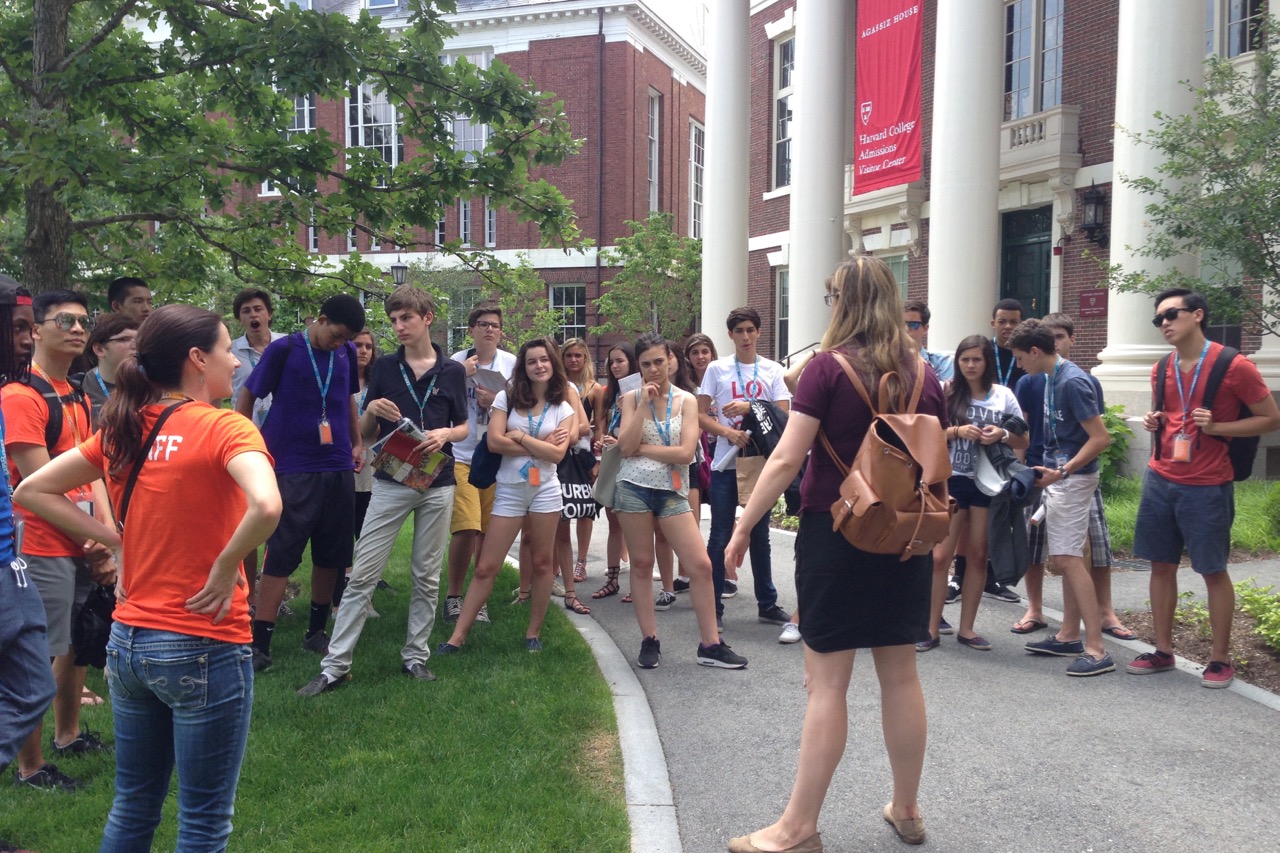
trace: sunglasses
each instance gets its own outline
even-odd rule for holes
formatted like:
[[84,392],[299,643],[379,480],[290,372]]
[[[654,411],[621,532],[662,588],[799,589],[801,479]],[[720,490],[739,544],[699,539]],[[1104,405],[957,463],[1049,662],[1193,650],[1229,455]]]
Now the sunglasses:
[[65,332],[70,331],[77,323],[85,332],[91,332],[95,327],[95,319],[88,315],[79,315],[68,312],[61,312],[51,317],[47,317],[44,322],[53,322],[59,330]]
[[920,329],[924,325],[922,321],[906,321],[906,325],[908,329],[912,331],[916,331]]
[[1163,312],[1156,314],[1151,321],[1154,327],[1159,328],[1166,322],[1174,322],[1180,312],[1193,313],[1193,309],[1177,307],[1171,307]]
[[829,307],[835,304],[838,300],[838,293],[833,292],[831,293],[827,293],[824,297],[824,301],[825,305]]

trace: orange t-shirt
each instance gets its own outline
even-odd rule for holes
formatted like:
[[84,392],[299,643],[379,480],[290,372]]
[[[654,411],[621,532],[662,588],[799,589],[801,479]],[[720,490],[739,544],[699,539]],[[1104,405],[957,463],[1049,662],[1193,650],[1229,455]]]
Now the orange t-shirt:
[[[6,430],[4,439],[10,466],[10,482],[17,484],[20,477],[12,452],[14,445],[30,445],[46,447],[45,429],[49,418],[48,403],[38,391],[24,384],[9,383],[0,390],[0,404],[3,408]],[[74,541],[47,521],[17,505],[23,511],[26,521],[24,531],[22,551],[28,555],[52,557],[84,557],[83,542]],[[73,448],[90,434],[90,425],[86,421],[85,409],[78,404],[63,405],[63,428],[50,455],[56,456]],[[74,502],[91,501],[93,496],[90,488],[86,486],[66,496]],[[60,396],[70,395],[73,389],[67,381],[50,379],[50,384]]]
[[[123,537],[122,587],[126,597],[116,605],[114,620],[130,626],[176,632],[231,643],[248,643],[252,640],[246,588],[237,586],[229,615],[215,625],[211,615],[188,611],[184,603],[204,587],[211,568],[245,514],[248,501],[226,468],[233,457],[246,452],[261,452],[270,459],[259,431],[249,420],[236,413],[198,402],[185,404],[166,421],[142,468],[130,500]],[[107,470],[100,432],[79,446],[89,463]],[[106,481],[113,506],[120,505],[129,471]],[[143,414],[143,435],[147,436],[166,404],[149,405]]]

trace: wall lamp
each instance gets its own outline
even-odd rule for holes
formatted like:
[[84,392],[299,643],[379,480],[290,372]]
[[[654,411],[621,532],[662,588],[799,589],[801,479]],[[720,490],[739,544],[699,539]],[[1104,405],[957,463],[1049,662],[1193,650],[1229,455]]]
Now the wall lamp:
[[1096,188],[1096,180],[1086,192],[1081,196],[1082,218],[1081,226],[1089,241],[1104,248],[1108,245],[1109,239],[1102,221],[1105,213],[1106,198],[1105,194]]

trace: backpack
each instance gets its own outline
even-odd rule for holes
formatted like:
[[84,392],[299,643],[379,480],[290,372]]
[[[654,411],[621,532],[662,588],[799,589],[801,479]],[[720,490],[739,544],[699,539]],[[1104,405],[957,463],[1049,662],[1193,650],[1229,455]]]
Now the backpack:
[[[1228,455],[1233,471],[1233,480],[1237,482],[1247,480],[1251,476],[1260,443],[1260,436],[1244,437],[1228,437],[1215,435],[1211,437],[1228,445]],[[1241,355],[1237,349],[1224,346],[1215,360],[1206,381],[1201,407],[1211,410],[1218,390],[1232,361]],[[1160,360],[1153,386],[1153,411],[1163,411],[1165,383],[1170,364],[1175,354],[1170,352]],[[1241,403],[1237,412],[1231,420],[1239,420],[1252,416],[1252,412],[1246,404]],[[1153,458],[1159,459],[1161,455],[1161,442],[1157,439],[1153,444]]]
[[840,460],[823,431],[819,431],[819,439],[843,476],[839,499],[832,504],[833,530],[839,531],[854,547],[870,553],[899,555],[901,562],[926,553],[947,537],[956,503],[948,494],[947,480],[951,473],[951,462],[945,435],[938,417],[916,412],[925,382],[924,371],[919,370],[909,402],[904,393],[898,402],[898,412],[890,412],[888,379],[897,373],[884,374],[879,381],[879,406],[873,405],[867,390],[844,355],[835,354],[837,361],[874,416],[851,467]]
[[43,396],[48,408],[48,417],[45,428],[45,444],[51,458],[54,454],[54,449],[61,435],[64,422],[63,406],[67,404],[78,404],[84,409],[86,428],[92,428],[92,422],[90,410],[80,382],[83,377],[68,377],[68,382],[72,388],[72,393],[68,395],[60,395],[47,380],[33,372],[29,376],[28,385]]

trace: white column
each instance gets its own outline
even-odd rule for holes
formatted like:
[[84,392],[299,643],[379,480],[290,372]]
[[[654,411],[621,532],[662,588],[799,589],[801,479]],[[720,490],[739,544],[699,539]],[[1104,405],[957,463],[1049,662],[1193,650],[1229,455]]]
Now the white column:
[[845,49],[851,49],[846,23],[846,3],[841,0],[799,0],[796,10],[794,124],[790,212],[789,291],[790,350],[795,350],[821,340],[831,316],[822,299],[824,281],[845,256],[843,227],[845,144],[845,104],[851,96],[845,89]]
[[1002,109],[1003,5],[985,3],[980,14],[968,3],[938,2],[931,148],[930,207],[928,243],[928,302],[932,315],[928,347],[943,352],[952,351],[963,337],[974,334],[991,334],[991,310],[999,295],[999,217],[998,202]]
[[[1123,183],[1122,178],[1155,177],[1163,158],[1155,149],[1134,140],[1130,134],[1143,134],[1157,126],[1156,111],[1175,117],[1191,111],[1196,100],[1188,85],[1200,85],[1204,56],[1203,5],[1196,3],[1151,3],[1146,0],[1121,0],[1119,10],[1114,147],[1114,179],[1111,198],[1110,260],[1126,269],[1158,274],[1176,264],[1143,257],[1135,251],[1147,242],[1151,231],[1143,210],[1150,199]],[[1124,404],[1130,414],[1145,412],[1150,406],[1150,367],[1169,347],[1150,322],[1155,306],[1147,294],[1124,294],[1112,291],[1109,297],[1107,346],[1099,355],[1102,363],[1092,371],[1102,382],[1107,402]],[[1184,272],[1197,275],[1194,258]]]
[[749,0],[719,0],[709,5],[706,111],[705,220],[704,224],[701,316],[703,331],[716,337],[731,309],[747,304],[748,261],[749,125]]

